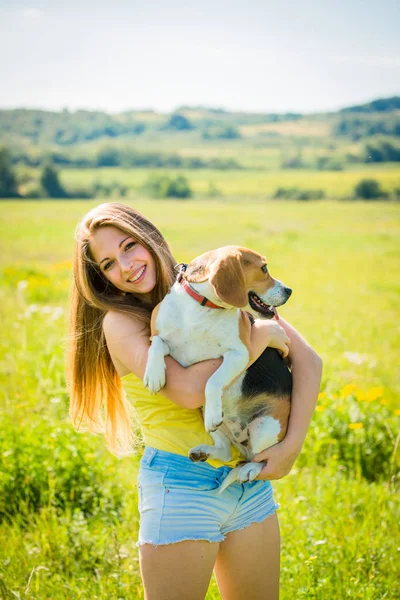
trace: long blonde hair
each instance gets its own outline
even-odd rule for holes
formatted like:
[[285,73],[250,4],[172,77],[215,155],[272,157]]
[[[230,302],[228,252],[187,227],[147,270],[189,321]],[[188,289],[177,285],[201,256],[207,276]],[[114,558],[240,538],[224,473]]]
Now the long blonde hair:
[[[94,433],[105,433],[108,448],[114,455],[121,456],[133,453],[135,444],[133,432],[134,413],[124,394],[121,383],[108,350],[103,331],[103,318],[109,310],[123,311],[134,315],[148,330],[152,309],[164,298],[173,282],[175,262],[167,243],[158,229],[135,209],[121,203],[105,203],[91,210],[76,227],[71,300],[69,348],[67,359],[67,369],[70,391],[70,416],[76,430],[88,430]],[[94,232],[104,226],[112,226],[131,236],[152,254],[156,267],[156,285],[152,292],[150,303],[144,303],[139,296],[128,294],[124,295],[105,278],[91,255],[90,244]]]

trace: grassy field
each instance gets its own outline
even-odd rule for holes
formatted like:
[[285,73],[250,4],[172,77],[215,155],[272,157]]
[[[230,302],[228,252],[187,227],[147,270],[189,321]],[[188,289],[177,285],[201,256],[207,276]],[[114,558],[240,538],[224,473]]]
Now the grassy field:
[[[399,261],[400,205],[388,203],[348,203],[328,201],[307,203],[252,201],[246,191],[246,200],[147,201],[138,197],[134,205],[156,223],[170,242],[177,261],[187,261],[205,250],[230,243],[246,245],[266,254],[271,273],[294,289],[293,296],[280,312],[307,338],[325,360],[321,397],[303,451],[290,475],[274,484],[280,511],[282,542],[282,598],[330,600],[338,598],[398,599],[400,586],[396,572],[400,543],[398,531],[399,503],[395,495],[397,481],[400,372],[397,365],[399,348]],[[69,599],[142,599],[135,543],[138,525],[136,482],[138,457],[117,459],[105,450],[103,438],[73,432],[67,417],[68,403],[63,367],[74,227],[78,219],[96,202],[66,201],[2,202],[0,221],[0,315],[2,326],[1,347],[0,448],[0,598]],[[235,186],[230,173],[220,173],[217,185]],[[206,599],[220,598],[213,580]],[[322,176],[349,177],[351,173],[318,173]],[[146,173],[132,170],[126,177],[144,177]],[[208,173],[193,173],[206,185]],[[395,180],[399,173],[384,171]],[[240,190],[240,173],[235,181]],[[261,186],[256,177],[251,185]],[[88,177],[96,172],[81,172]]]

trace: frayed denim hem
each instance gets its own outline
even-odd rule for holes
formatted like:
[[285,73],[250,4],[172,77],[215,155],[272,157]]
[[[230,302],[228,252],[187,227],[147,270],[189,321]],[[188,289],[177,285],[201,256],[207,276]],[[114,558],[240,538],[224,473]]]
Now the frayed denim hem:
[[139,540],[136,544],[137,548],[143,545],[151,545],[155,547],[169,545],[185,541],[206,541],[210,543],[218,543],[224,541],[225,536],[221,535],[218,539],[210,539],[202,537],[183,537],[179,539],[170,541],[159,541],[159,542]]
[[186,541],[206,541],[210,543],[219,543],[224,541],[229,533],[242,530],[256,523],[261,523],[274,514],[276,514],[276,512],[280,507],[280,505],[276,503],[274,507],[266,514],[261,517],[263,518],[253,520],[245,525],[231,529],[215,539],[210,539],[203,537],[183,537],[179,539],[171,541],[161,541],[157,542],[153,541],[145,541],[141,540],[135,543],[138,548],[143,545],[151,545],[155,547],[169,545]]
[[252,524],[261,523],[267,519],[269,517],[275,514],[278,509],[280,509],[280,505],[276,503],[275,504],[268,513],[263,515],[260,519],[256,519],[252,520],[244,525],[236,527],[233,528],[228,530],[224,530],[223,535],[225,536],[232,532],[242,530],[252,525]]

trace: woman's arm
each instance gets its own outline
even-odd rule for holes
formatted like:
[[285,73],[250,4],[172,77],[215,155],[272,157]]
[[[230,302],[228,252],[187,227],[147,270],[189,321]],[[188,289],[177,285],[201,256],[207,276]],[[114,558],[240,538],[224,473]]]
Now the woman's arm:
[[317,400],[320,386],[322,371],[322,360],[301,335],[288,323],[284,319],[280,318],[279,322],[291,339],[289,357],[291,364],[293,384],[291,403],[291,409],[288,428],[285,438],[281,442],[258,454],[254,460],[259,461],[267,461],[267,465],[263,470],[259,478],[264,479],[278,479],[288,474],[301,450],[314,410]]
[[315,408],[319,393],[322,373],[322,361],[320,357],[299,333],[287,322],[280,317],[280,323],[290,338],[291,342],[289,357],[291,364],[293,383],[290,418],[286,438],[293,446],[297,446],[300,452]]
[[[103,327],[107,344],[111,357],[118,372],[121,376],[132,372],[143,381],[150,342],[147,332],[143,331],[143,325],[129,315],[112,311],[107,314],[104,320]],[[160,393],[176,404],[189,408],[198,408],[204,404],[205,400],[204,392],[207,381],[222,363],[222,358],[208,360],[197,363],[185,368],[172,358],[166,355],[166,384]],[[252,361],[256,360],[268,345],[277,348],[286,356],[288,352],[288,338],[284,330],[274,321],[261,321],[257,320],[251,329],[251,345]]]

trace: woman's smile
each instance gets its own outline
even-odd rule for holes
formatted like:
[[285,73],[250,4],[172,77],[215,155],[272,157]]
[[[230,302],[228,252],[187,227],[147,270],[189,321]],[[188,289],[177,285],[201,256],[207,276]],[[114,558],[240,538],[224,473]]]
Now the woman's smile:
[[156,270],[154,258],[148,250],[125,232],[113,226],[106,226],[98,228],[94,233],[90,245],[92,255],[104,277],[118,289],[126,293],[130,293],[147,295],[153,290],[156,284]]
[[127,281],[133,283],[138,283],[142,281],[144,277],[146,270],[146,265],[144,265],[144,266],[140,268],[135,270],[134,273]]

